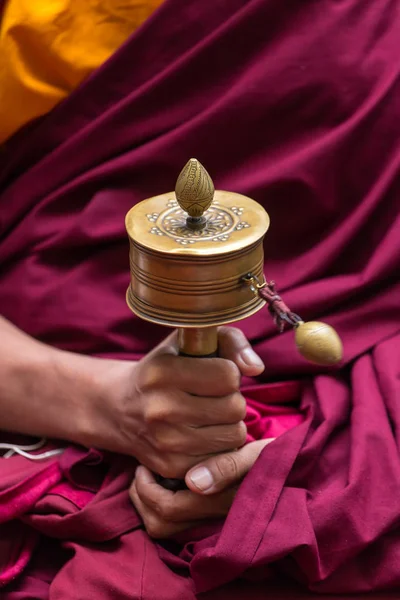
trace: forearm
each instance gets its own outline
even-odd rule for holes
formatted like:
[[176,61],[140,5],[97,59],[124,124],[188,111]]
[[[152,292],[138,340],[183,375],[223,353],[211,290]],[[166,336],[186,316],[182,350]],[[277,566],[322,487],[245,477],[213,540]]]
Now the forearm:
[[107,401],[118,383],[119,372],[127,367],[123,362],[89,357],[59,350],[41,343],[28,336],[0,316],[0,337],[1,343],[0,366],[0,429],[24,434],[62,439],[86,445],[96,444],[97,440],[107,438],[107,428],[118,415],[107,414],[107,407],[113,405]]

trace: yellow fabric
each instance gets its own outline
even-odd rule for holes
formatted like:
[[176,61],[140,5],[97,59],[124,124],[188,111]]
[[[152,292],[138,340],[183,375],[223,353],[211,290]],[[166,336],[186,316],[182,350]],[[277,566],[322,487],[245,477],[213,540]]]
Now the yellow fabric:
[[69,94],[79,83],[104,62],[155,9],[163,0],[7,0],[0,26],[0,144],[30,120],[46,113]]

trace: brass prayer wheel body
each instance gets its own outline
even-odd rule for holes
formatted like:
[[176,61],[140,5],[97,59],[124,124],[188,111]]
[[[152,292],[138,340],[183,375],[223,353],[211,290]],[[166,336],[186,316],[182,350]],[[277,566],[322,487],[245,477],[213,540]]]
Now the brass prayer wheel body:
[[126,226],[130,241],[131,282],[127,294],[127,302],[132,311],[144,319],[164,325],[175,327],[207,327],[220,325],[246,318],[260,309],[265,303],[263,299],[255,295],[243,281],[243,277],[250,272],[263,280],[263,238],[269,226],[269,217],[263,208],[253,200],[239,194],[222,191],[215,191],[214,201],[204,214],[206,222],[204,228],[198,230],[189,228],[186,224],[186,214],[176,200],[173,192],[147,199],[133,207],[126,216]]
[[300,317],[288,309],[274,289],[273,282],[267,285],[263,272],[264,259],[263,239],[269,227],[269,216],[260,204],[245,196],[231,192],[214,190],[213,182],[204,167],[195,159],[190,159],[179,175],[174,192],[154,196],[137,204],[126,214],[126,227],[130,242],[130,263],[131,279],[127,294],[127,302],[131,310],[143,319],[162,325],[179,328],[179,345],[181,353],[197,356],[209,356],[217,351],[217,326],[232,323],[254,314],[268,302],[270,307],[280,307],[274,316],[285,321],[295,328],[297,348],[305,358],[322,365],[335,365],[342,359],[342,346],[340,338],[330,326],[316,322],[304,323]]

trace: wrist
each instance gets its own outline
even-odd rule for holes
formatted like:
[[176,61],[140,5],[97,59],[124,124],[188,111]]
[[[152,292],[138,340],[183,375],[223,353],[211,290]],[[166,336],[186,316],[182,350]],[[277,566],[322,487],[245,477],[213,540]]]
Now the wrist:
[[135,364],[131,361],[126,361],[84,357],[78,357],[86,359],[80,365],[82,393],[80,402],[75,411],[75,439],[70,440],[87,447],[91,447],[125,453],[127,446],[131,445],[134,454],[133,440],[128,444],[125,438],[121,425],[124,421],[124,408],[127,402],[135,403],[131,393],[133,383]]
[[[0,410],[1,418],[0,429],[4,431],[64,440],[88,446],[118,450],[119,430],[121,426],[124,407],[123,398],[130,402],[130,420],[135,419],[135,403],[132,397],[134,363],[90,357],[56,349],[31,338],[0,316],[0,337],[5,348],[0,361]],[[131,443],[126,443],[125,448],[131,448]],[[137,431],[134,423],[133,431]]]

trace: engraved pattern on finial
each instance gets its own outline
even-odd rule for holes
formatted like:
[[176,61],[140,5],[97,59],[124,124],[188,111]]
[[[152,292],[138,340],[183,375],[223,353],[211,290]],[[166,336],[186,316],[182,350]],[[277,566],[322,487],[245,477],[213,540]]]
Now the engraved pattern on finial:
[[201,163],[196,159],[190,159],[182,170],[177,180],[175,190],[176,197],[180,207],[192,217],[200,217],[210,206],[213,200],[214,194],[214,186],[211,177]]

